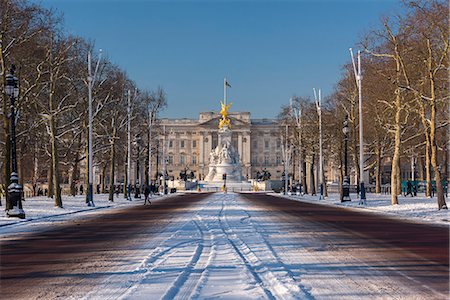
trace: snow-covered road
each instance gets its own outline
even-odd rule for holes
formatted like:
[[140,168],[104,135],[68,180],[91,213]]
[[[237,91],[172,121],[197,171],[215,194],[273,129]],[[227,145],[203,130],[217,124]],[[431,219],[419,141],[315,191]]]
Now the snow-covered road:
[[[393,250],[361,238],[349,238],[339,230],[312,222],[298,223],[289,216],[278,213],[274,215],[261,208],[252,206],[237,194],[214,194],[206,199],[203,206],[175,230],[150,253],[135,270],[137,275],[128,284],[119,298],[124,299],[150,299],[177,299],[346,299],[388,298],[395,299],[445,299],[446,295],[426,283],[409,276],[412,267],[429,272],[412,254],[408,259],[403,253],[383,255],[382,251]],[[108,278],[104,283],[104,287],[90,294],[86,298],[105,298],[104,292],[111,289]],[[399,261],[389,261],[394,256]],[[338,244],[344,241],[352,245]]]
[[[373,240],[356,231],[340,228],[338,223],[333,225],[309,218],[315,211],[307,211],[304,219],[280,210],[259,204],[258,200],[252,201],[239,194],[217,194],[210,195],[189,207],[167,215],[164,226],[151,232],[134,224],[139,234],[122,245],[117,237],[107,252],[93,248],[100,253],[96,256],[91,253],[82,262],[83,256],[73,258],[83,265],[82,270],[53,270],[48,279],[57,282],[48,288],[49,297],[97,299],[418,299],[448,299],[448,265],[443,265],[378,240]],[[57,277],[68,277],[75,285],[69,285],[67,280],[57,281]],[[147,217],[164,219],[162,212]],[[106,241],[111,231],[101,235]],[[273,201],[286,201],[272,196]],[[293,206],[302,206],[297,202],[292,202]],[[42,291],[34,297],[44,295]],[[6,278],[14,280],[14,276]]]

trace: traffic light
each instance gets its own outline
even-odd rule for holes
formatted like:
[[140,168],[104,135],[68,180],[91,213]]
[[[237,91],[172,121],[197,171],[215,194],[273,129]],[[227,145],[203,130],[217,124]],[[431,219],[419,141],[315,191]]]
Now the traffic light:
[[227,174],[225,172],[223,175],[223,180],[226,180],[227,176]]

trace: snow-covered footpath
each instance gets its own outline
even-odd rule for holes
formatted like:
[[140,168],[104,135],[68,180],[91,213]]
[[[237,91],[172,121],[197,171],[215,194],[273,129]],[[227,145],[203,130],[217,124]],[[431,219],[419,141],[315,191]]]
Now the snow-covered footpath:
[[[385,215],[394,218],[416,222],[421,222],[445,225],[450,225],[450,216],[448,210],[438,210],[436,197],[432,198],[426,198],[422,193],[415,197],[399,195],[399,205],[391,205],[390,195],[374,194],[367,194],[366,205],[359,205],[359,198],[355,195],[351,194],[351,201],[340,203],[339,194],[329,194],[329,197],[319,200],[319,196],[303,195],[292,195],[286,196],[274,193],[272,194],[295,200],[324,205],[339,206],[348,208],[357,211],[361,211]],[[447,205],[450,206],[449,199],[446,198]]]

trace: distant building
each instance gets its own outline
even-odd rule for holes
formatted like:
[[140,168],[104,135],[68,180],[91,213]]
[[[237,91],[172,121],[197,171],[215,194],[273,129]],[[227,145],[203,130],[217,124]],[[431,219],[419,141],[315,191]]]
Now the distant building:
[[[161,134],[159,144],[163,146],[163,140],[166,139],[167,172],[177,178],[180,172],[186,168],[195,172],[196,178],[202,179],[207,175],[211,151],[218,145],[218,127],[220,116],[217,112],[201,112],[198,119],[161,119],[159,125],[161,129],[165,127],[166,137]],[[255,178],[257,172],[265,169],[271,173],[273,179],[279,179],[284,169],[282,155],[280,127],[274,119],[251,119],[249,112],[230,112],[232,135],[232,144],[238,151],[242,165],[242,174],[244,178]],[[158,155],[158,169],[161,170],[161,155]],[[162,151],[160,145],[158,152]]]

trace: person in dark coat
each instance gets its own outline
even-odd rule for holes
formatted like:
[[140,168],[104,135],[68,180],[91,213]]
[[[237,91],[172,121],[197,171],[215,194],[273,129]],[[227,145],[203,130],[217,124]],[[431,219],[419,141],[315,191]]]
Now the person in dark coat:
[[145,198],[144,203],[145,206],[147,201],[148,201],[150,205],[151,203],[150,198],[149,196],[151,192],[150,187],[147,183],[144,188],[144,194]]
[[411,181],[408,180],[407,183],[407,190],[405,196],[410,195],[411,195],[412,198],[414,196],[412,191],[413,189]]
[[84,189],[83,185],[80,185],[79,191],[80,189],[80,195],[83,195],[84,191]]

